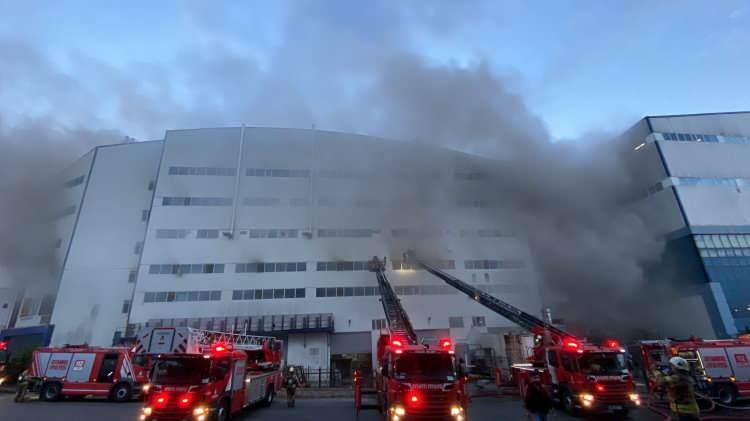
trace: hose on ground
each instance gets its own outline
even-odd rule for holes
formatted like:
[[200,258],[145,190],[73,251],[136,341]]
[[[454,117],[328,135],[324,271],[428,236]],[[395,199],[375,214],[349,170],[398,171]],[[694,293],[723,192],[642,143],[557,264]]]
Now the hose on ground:
[[716,401],[710,397],[696,392],[696,396],[700,397],[701,398],[712,402],[712,405],[724,408],[726,409],[742,411],[743,410],[750,410],[750,406],[734,406],[726,405]]
[[[696,396],[711,403],[711,407],[700,411],[703,413],[712,412],[716,407],[720,407],[731,410],[750,410],[750,407],[738,407],[722,404],[707,396],[696,392]],[[660,407],[656,405],[651,396],[650,395],[646,406],[648,409],[662,417],[664,421],[668,421],[672,420],[671,411],[664,407]],[[729,421],[748,420],[747,416],[742,416],[722,415],[703,416],[699,417],[701,421]]]

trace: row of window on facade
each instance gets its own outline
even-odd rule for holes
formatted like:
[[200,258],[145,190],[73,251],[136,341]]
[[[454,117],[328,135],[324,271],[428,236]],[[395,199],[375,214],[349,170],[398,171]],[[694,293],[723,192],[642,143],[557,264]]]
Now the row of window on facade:
[[[357,286],[351,287],[330,287],[316,288],[316,298],[356,297],[363,296],[379,296],[378,287]],[[456,295],[461,293],[457,290],[449,285],[403,285],[394,287],[394,291],[398,296],[415,295]],[[491,294],[500,294],[517,292],[521,289],[515,285],[510,285],[490,284],[492,285],[476,285],[479,289]]]
[[720,178],[698,177],[673,177],[673,184],[682,185],[694,185],[717,186],[744,187],[743,186],[750,184],[750,180],[743,178]]
[[219,264],[208,263],[204,264],[159,264],[149,265],[149,274],[174,274],[178,275],[189,274],[201,274],[220,273],[224,273],[225,264]]
[[[220,167],[201,167],[179,166],[170,166],[167,172],[171,175],[223,176],[236,176],[236,168]],[[311,176],[311,171],[307,169],[256,168],[245,168],[245,176],[258,177],[295,178],[307,178]],[[371,178],[379,176],[378,173],[354,170],[337,169],[319,170],[318,175],[322,177],[335,178],[360,179]],[[480,171],[455,171],[454,178],[458,180],[483,180],[488,178],[488,174]],[[431,172],[423,175],[434,178],[440,175],[436,172]]]
[[[233,206],[233,198],[229,197],[162,197],[162,206],[203,206],[207,207],[226,206]],[[242,201],[242,205],[253,207],[279,207],[283,206],[300,207],[304,207],[309,206],[310,201],[306,198],[292,198],[288,200],[275,197],[245,197]],[[335,207],[369,209],[380,208],[383,204],[381,201],[373,199],[352,199],[320,198],[318,201],[318,206],[331,208]],[[454,205],[458,208],[492,208],[497,205],[485,200],[457,200]],[[404,206],[404,201],[398,200],[391,203],[391,206]]]
[[737,258],[742,257],[746,257],[750,256],[750,248],[746,248],[742,249],[701,249],[700,252],[701,257],[710,260],[717,261],[723,261],[732,262],[743,261],[744,259],[737,260]]
[[742,136],[716,135],[698,134],[664,132],[666,133],[656,133],[662,137],[658,140],[675,141],[696,142],[719,143],[729,143],[746,144],[750,143],[750,137]]
[[[459,316],[449,317],[449,328],[464,328],[464,318]],[[379,330],[387,328],[387,323],[385,319],[374,319],[371,324],[372,330]],[[483,316],[473,316],[472,319],[472,327],[486,327],[486,321]]]
[[[671,184],[677,186],[724,186],[738,188],[750,185],[750,179],[744,178],[720,178],[698,177],[670,177]],[[654,194],[665,189],[664,188],[669,182],[661,181],[648,188],[648,194]]]
[[[217,229],[156,229],[155,237],[161,239],[181,239],[192,238],[192,233],[195,232],[195,238],[202,239],[219,239],[221,230]],[[380,229],[360,228],[340,228],[336,229],[317,229],[317,237],[322,238],[368,238],[381,233]],[[299,238],[300,229],[239,229],[240,236],[247,236],[252,239],[268,238],[273,239],[288,239]],[[482,229],[478,230],[460,230],[460,237],[472,237],[489,238],[510,237],[514,235],[509,231],[494,229]],[[426,232],[410,230],[405,228],[391,229],[392,237],[404,237],[408,236],[425,237],[431,235]],[[434,234],[436,236],[453,234],[452,230],[443,230]]]
[[[149,265],[149,274],[191,274],[224,273],[225,264],[215,263],[205,263],[201,264],[155,264]],[[252,262],[235,264],[235,273],[299,272],[307,272],[307,262]],[[523,261],[513,259],[503,260],[485,259],[481,260],[464,260],[464,268],[468,270],[486,270],[515,269],[524,267]],[[360,261],[316,261],[316,272],[363,271],[368,271],[368,260]],[[397,260],[391,260],[392,270],[415,270],[422,269],[415,263],[408,263]],[[433,266],[446,270],[455,270],[455,260],[442,260],[430,262]]]
[[694,235],[695,244],[700,249],[737,248],[750,248],[750,234],[703,234],[701,235]]
[[284,289],[257,289],[233,290],[232,296],[232,300],[249,300],[272,299],[282,299],[305,298],[306,294],[305,288],[286,288]]
[[21,304],[19,312],[19,317],[28,317],[38,315],[44,316],[51,315],[55,300],[55,295],[46,295],[40,300],[30,297],[24,298]]
[[169,302],[186,302],[209,301],[220,301],[222,293],[220,290],[205,290],[203,291],[171,291],[149,292],[144,292],[144,303]]

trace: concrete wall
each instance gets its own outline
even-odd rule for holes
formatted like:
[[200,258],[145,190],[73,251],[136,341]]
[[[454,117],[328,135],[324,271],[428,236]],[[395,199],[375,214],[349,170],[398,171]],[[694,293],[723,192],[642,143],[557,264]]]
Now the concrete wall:
[[[412,200],[414,189],[404,185],[419,182],[420,177],[395,174],[399,171],[417,172],[440,167],[448,194],[443,198],[455,206],[455,191],[470,199],[486,197],[489,186],[481,186],[482,181],[454,180],[454,170],[473,167],[469,159],[462,155],[438,151],[420,151],[426,163],[383,170],[384,162],[403,158],[407,145],[355,135],[305,130],[245,128],[243,145],[240,149],[242,128],[169,131],[167,135],[135,293],[130,323],[141,324],[153,319],[328,313],[334,314],[336,332],[370,332],[373,320],[385,318],[377,297],[316,298],[316,288],[376,286],[375,277],[368,271],[317,272],[316,261],[365,260],[376,255],[399,259],[406,248],[430,246],[443,257],[456,260],[456,270],[450,271],[468,281],[498,289],[512,303],[536,314],[540,308],[538,285],[531,269],[528,247],[516,237],[465,238],[460,235],[462,229],[505,228],[478,209],[422,210],[391,215],[380,210],[347,206],[321,206],[322,199],[378,200],[381,204]],[[461,316],[469,326],[473,316],[484,316],[488,326],[510,326],[509,322],[456,293],[448,295],[408,295],[401,297],[417,329],[448,329],[448,317]],[[305,299],[232,301],[233,289],[269,289],[273,288],[305,288]],[[221,290],[219,301],[145,303],[144,299],[147,292]],[[149,273],[150,265],[218,263],[225,264],[224,273],[174,275]],[[306,262],[306,272],[258,273],[235,273],[235,264],[254,262]],[[163,197],[231,197],[236,206],[162,206]],[[241,148],[240,177],[224,176],[178,175],[168,173],[171,166],[237,168]],[[480,271],[463,269],[465,259],[515,259],[525,261],[524,268]],[[440,286],[445,284],[422,271],[400,272],[388,270],[393,286],[431,285]],[[445,229],[445,235],[430,239],[399,238],[392,235],[391,229],[414,226]],[[367,238],[319,238],[318,229],[352,229],[380,229],[380,234]],[[253,177],[245,175],[246,168],[308,170],[312,177]],[[249,238],[248,229],[297,229],[297,239]],[[235,238],[196,239],[197,229],[231,230],[234,211]],[[274,206],[245,206],[242,202],[245,197],[272,197],[281,202]],[[185,229],[188,238],[176,239],[156,238],[157,229]],[[305,201],[302,205],[290,205],[293,198]],[[431,159],[444,159],[445,166],[436,165]],[[349,171],[359,176],[334,176]],[[309,238],[302,235],[305,230],[313,234]]]
[[149,190],[149,183],[155,180],[162,146],[161,142],[143,142],[96,148],[92,170],[75,232],[72,239],[65,268],[63,272],[52,321],[55,326],[52,344],[57,345],[65,343],[88,343],[98,345],[110,345],[116,330],[125,331],[127,313],[122,311],[125,300],[130,300],[135,283],[130,283],[129,272],[137,268],[140,255],[135,252],[136,243],[143,241],[147,224],[143,219],[143,211],[149,209],[153,192]]
[[702,134],[731,135],[743,135],[747,136],[750,132],[750,112],[739,112],[737,113],[726,113],[704,114],[664,116],[647,117],[653,132],[669,132]]
[[313,369],[322,368],[324,371],[330,367],[330,356],[329,335],[325,333],[311,333],[307,334],[293,334],[289,336],[287,346],[287,364],[300,365],[304,367]]

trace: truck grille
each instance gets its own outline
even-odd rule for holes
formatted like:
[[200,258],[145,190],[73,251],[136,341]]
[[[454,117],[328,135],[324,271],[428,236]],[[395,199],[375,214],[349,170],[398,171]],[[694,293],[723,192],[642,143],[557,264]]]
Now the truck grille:
[[600,384],[606,389],[602,392],[596,392],[596,396],[597,400],[603,403],[619,404],[630,401],[629,400],[627,383],[617,382],[601,382]]
[[407,420],[431,420],[448,419],[450,416],[450,406],[457,404],[455,394],[442,391],[422,391],[422,401],[418,408],[407,407]]
[[164,408],[156,409],[154,407],[151,417],[154,421],[180,421],[184,420],[189,419],[192,412],[192,408],[188,409],[178,408],[176,404],[171,404],[173,405],[168,405]]

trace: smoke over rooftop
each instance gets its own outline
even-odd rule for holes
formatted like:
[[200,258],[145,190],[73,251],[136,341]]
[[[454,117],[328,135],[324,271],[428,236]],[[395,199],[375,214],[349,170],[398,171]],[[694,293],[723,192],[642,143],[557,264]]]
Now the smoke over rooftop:
[[[224,17],[202,7],[188,6],[185,15],[203,40],[157,60],[110,60],[71,46],[60,53],[64,60],[53,60],[33,41],[0,34],[0,55],[5,59],[0,88],[0,116],[8,116],[0,132],[0,178],[4,195],[0,208],[0,264],[22,285],[50,275],[58,265],[46,247],[55,241],[46,213],[59,205],[51,193],[59,187],[53,175],[96,143],[119,141],[106,130],[114,129],[141,138],[161,138],[165,129],[246,124],[287,127],[317,127],[405,140],[414,144],[414,152],[397,158],[397,167],[412,167],[429,174],[434,168],[419,150],[423,145],[447,147],[484,158],[480,168],[492,180],[488,200],[498,205],[481,210],[481,219],[498,220],[527,237],[544,286],[543,297],[559,317],[588,328],[628,333],[640,327],[630,323],[633,312],[651,314],[671,327],[657,303],[664,295],[645,296],[640,288],[647,282],[642,265],[659,256],[664,244],[656,239],[644,220],[626,205],[641,191],[613,134],[623,130],[593,133],[581,139],[553,140],[542,118],[529,110],[517,75],[499,71],[480,54],[460,64],[434,60],[416,48],[418,35],[440,33],[443,40],[481,14],[482,7],[470,8],[472,13],[411,6],[374,2],[369,11],[351,3],[294,2],[285,13],[273,41],[227,36]],[[441,217],[425,209],[418,215],[403,215],[400,208],[388,207],[382,220],[422,219],[425,230],[439,223]],[[442,182],[426,178],[416,190],[426,197],[456,198],[460,191],[446,191]],[[264,41],[273,48],[263,57],[248,53]],[[407,189],[404,198],[416,193]],[[439,249],[424,252],[439,255]]]

